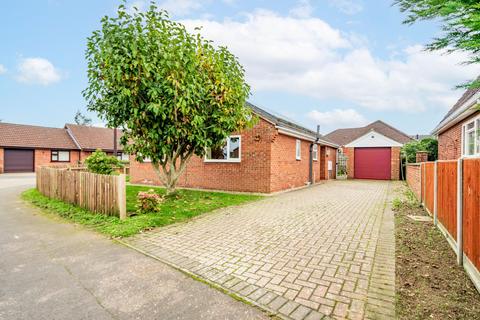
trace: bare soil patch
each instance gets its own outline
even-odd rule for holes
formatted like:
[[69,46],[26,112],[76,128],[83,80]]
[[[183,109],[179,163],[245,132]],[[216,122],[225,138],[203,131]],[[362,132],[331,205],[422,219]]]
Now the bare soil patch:
[[395,214],[396,244],[396,310],[398,319],[480,319],[480,295],[462,268],[457,265],[455,253],[439,230],[435,228],[432,222],[415,221],[407,217],[407,215],[428,215],[420,205],[411,191],[407,187],[403,187],[398,191],[401,196],[393,201]]

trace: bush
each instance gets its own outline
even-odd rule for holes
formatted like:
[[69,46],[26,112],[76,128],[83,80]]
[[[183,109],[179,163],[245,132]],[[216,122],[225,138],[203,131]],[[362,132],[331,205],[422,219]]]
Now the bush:
[[151,189],[147,191],[143,191],[138,192],[137,197],[137,212],[141,214],[143,214],[153,212],[159,212],[160,210],[160,205],[163,200],[163,198],[152,189]]
[[438,156],[438,141],[433,138],[425,138],[419,141],[414,140],[406,144],[402,147],[402,152],[406,158],[409,163],[416,163],[416,151],[428,151],[428,161],[433,161],[437,160]]
[[123,167],[122,162],[113,156],[109,156],[104,152],[100,150],[97,150],[90,156],[85,160],[85,163],[89,172],[100,174],[110,175],[116,172],[114,168]]

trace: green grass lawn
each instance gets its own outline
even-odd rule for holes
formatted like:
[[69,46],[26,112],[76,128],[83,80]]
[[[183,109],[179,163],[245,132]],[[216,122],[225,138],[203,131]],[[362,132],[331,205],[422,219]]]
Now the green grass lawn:
[[[70,221],[90,227],[102,233],[115,237],[125,237],[133,235],[143,230],[168,225],[173,223],[185,221],[191,218],[216,209],[248,202],[260,199],[262,196],[243,194],[231,194],[227,193],[187,190],[179,190],[175,196],[166,198],[162,204],[160,213],[150,213],[139,215],[133,215],[122,221],[118,218],[94,213],[70,204],[57,200],[48,198],[39,193],[36,189],[29,189],[22,194],[22,198],[36,206],[46,210],[47,212],[55,214]],[[160,195],[164,195],[165,189],[156,187],[136,186],[127,185],[127,212],[131,213],[135,213],[136,197],[138,192],[153,189]]]

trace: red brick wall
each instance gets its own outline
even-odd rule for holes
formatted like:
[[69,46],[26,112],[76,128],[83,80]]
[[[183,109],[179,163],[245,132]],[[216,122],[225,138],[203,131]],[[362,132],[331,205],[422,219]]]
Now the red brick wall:
[[0,148],[0,174],[4,172],[4,152],[2,148]]
[[450,128],[443,132],[438,135],[438,156],[439,160],[455,160],[461,157],[462,148],[461,144],[462,126],[469,119],[479,116],[480,112],[476,112],[468,118]]
[[51,159],[51,150],[49,149],[36,149],[34,153],[34,158],[35,170],[41,166],[47,165],[50,166],[57,166],[55,165],[61,166],[71,164],[76,164],[79,158],[79,151],[75,150],[71,150],[70,153],[70,162],[52,162]]
[[344,154],[348,157],[347,164],[347,175],[349,179],[353,179],[355,177],[354,170],[354,148],[345,147],[343,148]]
[[428,151],[417,151],[416,154],[416,163],[427,162],[428,160]]
[[420,176],[421,172],[420,165],[413,164],[409,164],[408,166],[407,164],[406,175],[407,183],[408,185],[417,197],[417,199],[421,200],[421,178]]
[[[271,165],[271,183],[270,192],[274,192],[304,186],[308,184],[309,180],[309,151],[311,142],[301,139],[301,160],[296,160],[296,142],[297,138],[281,134],[279,134],[271,145],[272,152]],[[320,161],[318,160],[313,162],[313,171],[314,181],[320,181]],[[319,153],[319,160],[320,158],[320,151]]]
[[[266,193],[270,192],[270,166],[271,150],[270,146],[276,135],[276,130],[273,125],[261,119],[253,128],[241,133],[241,163],[218,163],[204,162],[204,158],[194,157],[190,160],[185,171],[177,184],[182,187],[187,187],[235,191],[256,192],[262,192]],[[132,159],[130,169],[131,183],[161,184],[159,180],[156,176],[152,168],[150,163],[138,163]]]
[[[214,163],[204,162],[203,158],[193,157],[190,161],[184,173],[179,180],[178,186],[185,187],[237,191],[267,193],[304,186],[309,180],[309,153],[310,141],[301,140],[301,160],[296,160],[295,148],[296,138],[278,133],[273,125],[264,120],[260,120],[258,124],[251,129],[241,133],[242,139],[242,159],[240,163]],[[139,163],[131,159],[130,164],[131,183],[156,184],[161,184],[153,170],[150,163]],[[319,145],[318,152],[318,160],[313,162],[313,174],[316,182],[321,181],[321,149]],[[335,167],[335,148],[329,148],[330,152],[329,160],[333,160],[333,171]]]
[[401,148],[399,147],[392,147],[391,150],[391,179],[394,180],[399,180],[400,178],[400,154]]

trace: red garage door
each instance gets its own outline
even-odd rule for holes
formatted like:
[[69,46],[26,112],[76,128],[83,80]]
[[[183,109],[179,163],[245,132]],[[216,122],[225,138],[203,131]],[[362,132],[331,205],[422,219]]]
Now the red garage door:
[[15,172],[34,172],[34,150],[18,149],[4,149],[4,173]]
[[391,148],[355,148],[354,157],[354,172],[355,178],[360,179],[366,179],[391,180]]

